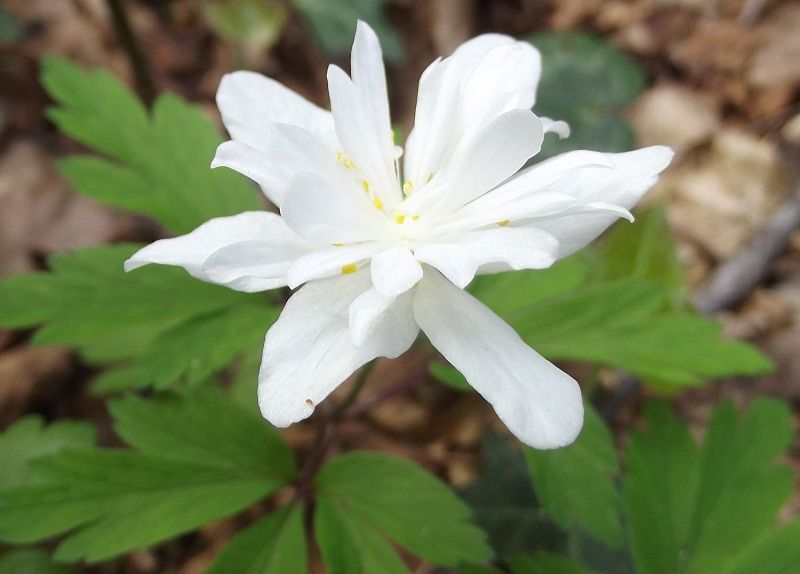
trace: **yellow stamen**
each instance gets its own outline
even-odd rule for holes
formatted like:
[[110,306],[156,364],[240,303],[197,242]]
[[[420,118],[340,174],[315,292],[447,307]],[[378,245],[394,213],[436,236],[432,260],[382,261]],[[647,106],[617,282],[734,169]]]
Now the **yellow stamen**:
[[395,215],[395,221],[399,224],[403,224],[407,215],[401,213]]
[[351,274],[357,271],[357,265],[354,263],[348,263],[350,264],[346,264],[341,267],[341,274]]
[[368,193],[370,192],[370,185],[368,181],[367,180],[363,180],[362,182],[362,186],[364,190]]
[[497,223],[498,226],[503,227],[507,226],[509,224],[510,220],[506,219],[499,221]]
[[355,167],[354,163],[346,156],[344,152],[340,151],[337,154],[337,160],[341,165],[347,169],[354,169]]
[[373,204],[377,210],[382,210],[383,206],[383,204],[380,198],[376,196],[373,200]]
[[405,196],[409,196],[413,191],[413,186],[414,188],[413,181],[411,180],[407,180],[403,185],[402,189],[403,193]]
[[426,179],[426,183],[430,182],[432,179],[434,174],[431,172],[430,171],[427,175]]
[[412,220],[414,221],[418,221],[420,219],[420,215],[414,215],[413,217],[412,215]]
[[341,247],[345,244],[341,243],[332,243],[331,245],[334,247]]

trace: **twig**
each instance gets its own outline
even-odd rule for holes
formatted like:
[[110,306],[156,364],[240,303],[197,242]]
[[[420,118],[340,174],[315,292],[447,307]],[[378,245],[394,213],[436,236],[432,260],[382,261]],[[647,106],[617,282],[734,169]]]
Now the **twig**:
[[773,260],[783,252],[793,232],[800,227],[800,191],[780,206],[765,227],[761,230],[750,244],[731,259],[720,266],[709,281],[697,292],[694,298],[695,307],[700,313],[707,314],[731,307],[742,301],[765,277]]
[[153,102],[157,93],[149,68],[140,48],[132,28],[122,0],[107,0],[107,4],[111,13],[112,18],[132,67],[137,87],[143,100],[149,105]]
[[425,362],[422,367],[413,372],[410,376],[393,385],[389,386],[357,403],[347,410],[343,416],[349,418],[355,417],[367,411],[376,405],[395,396],[402,394],[425,381],[429,378],[427,362]]

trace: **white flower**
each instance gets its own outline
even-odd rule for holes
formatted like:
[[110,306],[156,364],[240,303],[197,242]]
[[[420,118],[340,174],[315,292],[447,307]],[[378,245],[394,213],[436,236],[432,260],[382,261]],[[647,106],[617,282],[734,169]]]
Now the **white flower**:
[[359,21],[352,51],[351,76],[332,64],[327,71],[332,112],[323,110],[271,79],[246,71],[224,76],[216,98],[231,139],[219,146],[211,167],[231,167],[256,181],[281,213],[253,212],[213,219],[185,236],[158,241],[140,250],[126,262],[126,271],[152,262],[180,266],[199,279],[250,292],[288,286],[296,290],[266,337],[257,398],[264,417],[282,428],[303,419],[356,369],[377,357],[397,357],[410,347],[421,329],[440,352],[494,408],[500,418],[522,442],[541,449],[571,444],[580,431],[584,412],[577,382],[536,353],[500,318],[464,290],[477,273],[543,268],[585,246],[620,216],[630,218],[629,210],[670,162],[673,152],[660,146],[617,155],[576,150],[518,171],[539,151],[546,131],[567,135],[567,124],[537,117],[531,110],[540,73],[540,56],[532,46],[503,35],[487,34],[463,44],[451,57],[434,61],[421,76],[414,126],[403,152],[393,141],[384,68],[378,38],[367,25]]

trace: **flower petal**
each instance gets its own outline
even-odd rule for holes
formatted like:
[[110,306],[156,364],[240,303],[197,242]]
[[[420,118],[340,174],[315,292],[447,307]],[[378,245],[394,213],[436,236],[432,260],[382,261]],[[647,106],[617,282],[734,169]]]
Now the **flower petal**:
[[383,295],[373,287],[365,291],[354,300],[349,307],[349,328],[352,341],[355,347],[361,347],[371,335],[376,323],[392,304],[397,297]]
[[396,296],[406,291],[415,285],[423,277],[423,269],[417,260],[408,248],[400,247],[392,247],[373,256],[371,262],[371,275],[373,284],[378,292],[389,297]]
[[253,292],[287,286],[287,272],[298,257],[302,259],[304,253],[310,252],[310,247],[301,251],[287,249],[285,244],[277,242],[258,240],[248,240],[225,246],[212,253],[203,264],[201,270],[210,281],[242,291]]
[[588,244],[620,217],[630,218],[629,209],[655,184],[659,175],[669,164],[673,156],[673,151],[660,145],[629,152],[616,154],[604,154],[611,163],[611,168],[588,166],[574,170],[565,175],[557,184],[559,191],[573,195],[577,200],[575,206],[561,213],[533,219],[523,223],[552,233],[560,242],[559,258],[566,257]]
[[258,391],[260,409],[265,418],[277,427],[284,427],[310,416],[316,406],[358,368],[376,357],[397,357],[410,347],[419,331],[413,319],[410,293],[400,297],[376,321],[368,338],[359,348],[354,345],[349,332],[349,307],[358,296],[371,288],[369,274],[361,273],[312,282],[305,285],[290,298],[277,322],[271,327],[266,337]]
[[281,213],[287,225],[298,234],[310,240],[324,244],[348,243],[380,239],[385,237],[389,226],[385,216],[371,204],[366,194],[355,195],[316,174],[310,173],[301,173],[294,178],[290,184],[281,205]]
[[505,113],[496,118],[471,140],[454,152],[452,163],[436,182],[415,193],[404,202],[400,209],[408,213],[433,213],[437,216],[446,215],[489,191],[510,177],[540,150],[543,138],[542,122],[529,110],[514,110]]
[[287,271],[287,285],[293,289],[309,280],[326,278],[342,274],[352,273],[362,267],[364,263],[376,253],[386,248],[386,243],[376,242],[366,242],[357,244],[323,248],[298,258]]
[[[314,246],[290,230],[276,213],[262,212],[246,212],[233,216],[213,219],[203,224],[188,234],[174,238],[159,240],[141,249],[125,262],[125,270],[129,271],[150,263],[181,266],[198,279],[223,284],[235,289],[247,291],[264,290],[287,284],[281,270],[291,261],[313,250]],[[244,250],[250,249],[253,243],[268,245],[272,259],[262,261],[261,275],[252,275],[254,264],[246,257],[239,258],[236,254],[238,244]],[[218,275],[210,274],[203,266],[211,257],[223,249],[219,262],[225,261],[225,272]],[[237,270],[236,261],[243,266]]]
[[217,102],[224,123],[233,140],[238,141],[258,150],[263,150],[269,139],[272,126],[276,123],[285,123],[300,126],[315,134],[335,149],[336,140],[332,116],[329,112],[317,106],[273,79],[248,71],[237,71],[223,77],[217,92]]
[[458,287],[464,288],[471,282],[480,267],[491,264],[494,271],[547,268],[556,261],[559,248],[557,240],[550,234],[534,228],[518,227],[502,227],[457,235],[445,241],[427,244],[415,250],[415,255],[418,259],[435,267]]
[[579,386],[574,379],[544,359],[521,340],[514,330],[471,295],[453,285],[435,272],[426,271],[425,277],[416,290],[414,301],[414,317],[432,343],[452,365],[462,372],[468,381],[494,408],[498,416],[515,436],[532,447],[546,449],[561,447],[572,443],[580,432],[583,418],[583,408]]

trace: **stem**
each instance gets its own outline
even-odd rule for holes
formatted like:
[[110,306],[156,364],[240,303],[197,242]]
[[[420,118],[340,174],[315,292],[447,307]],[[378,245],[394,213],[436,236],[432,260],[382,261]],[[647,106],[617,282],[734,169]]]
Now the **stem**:
[[114,23],[129,59],[134,73],[136,84],[143,99],[149,106],[155,98],[156,94],[155,85],[148,66],[134,34],[127,14],[121,0],[106,0]]
[[427,380],[429,376],[428,365],[426,360],[422,366],[408,377],[370,396],[351,407],[345,414],[345,416],[351,418],[359,415],[385,400],[404,393],[414,387]]

